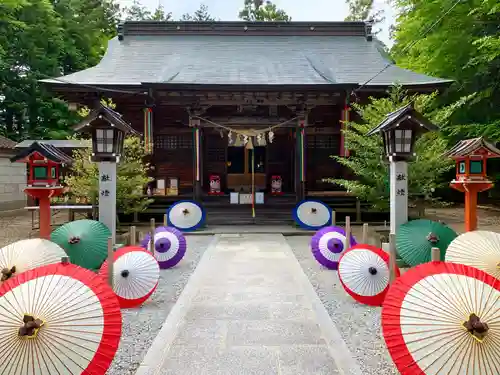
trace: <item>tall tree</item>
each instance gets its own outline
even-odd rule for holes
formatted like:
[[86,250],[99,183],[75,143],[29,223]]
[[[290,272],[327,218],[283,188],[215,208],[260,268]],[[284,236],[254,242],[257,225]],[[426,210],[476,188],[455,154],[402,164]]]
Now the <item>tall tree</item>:
[[202,3],[196,11],[192,14],[186,13],[182,15],[181,20],[184,21],[196,21],[200,22],[207,21],[215,21],[215,17],[214,19],[210,14],[206,5]]
[[[349,15],[345,19],[345,21],[366,21],[371,20],[374,25],[379,25],[385,19],[383,10],[375,10],[375,0],[345,0],[349,7]],[[374,30],[375,34],[381,30]]]
[[239,18],[246,21],[291,21],[291,17],[282,9],[278,9],[276,5],[270,1],[258,0],[244,0],[244,7],[239,14]]
[[[352,152],[349,158],[333,156],[339,163],[347,167],[357,176],[356,180],[336,179],[328,179],[333,183],[343,187],[361,199],[371,204],[375,210],[387,210],[389,202],[389,195],[388,166],[383,161],[383,147],[381,137],[377,136],[366,137],[367,133],[381,122],[387,114],[396,110],[409,103],[413,102],[416,109],[434,122],[438,124],[445,120],[453,111],[447,108],[436,111],[434,104],[437,94],[411,96],[400,87],[393,87],[386,98],[371,98],[369,103],[362,105],[354,104],[353,108],[361,115],[362,121],[348,123],[344,132],[346,144]],[[423,194],[432,199],[432,193],[435,189],[449,183],[443,181],[442,175],[453,168],[453,162],[449,159],[441,157],[448,146],[439,132],[432,132],[426,134],[418,139],[415,147],[418,158],[409,164],[409,177],[408,194]]]
[[130,7],[125,7],[123,11],[124,16],[125,20],[136,21],[152,20],[159,21],[172,21],[172,12],[166,12],[163,5],[159,4],[157,8],[152,12],[138,0],[134,0]]
[[[486,135],[496,142],[500,141],[500,61],[500,6],[497,0],[471,0],[467,1],[447,0],[433,1],[411,0],[392,0],[399,14],[394,31],[395,43],[391,52],[398,64],[406,68],[435,76],[454,79],[456,82],[442,99],[445,103],[451,103],[465,96],[467,100],[461,100],[461,106],[455,113],[446,129],[452,135],[460,138],[469,136]],[[434,24],[431,31],[423,35]]]
[[152,12],[146,7],[138,0],[134,0],[130,7],[125,7],[123,11],[125,20],[135,21],[148,20],[152,18]]
[[107,40],[115,32],[118,7],[110,0],[25,0],[19,1],[10,0],[3,1],[0,8],[0,132],[16,140],[27,138],[63,138],[67,135],[70,125],[77,119],[77,115],[69,112],[65,104],[48,92],[38,83],[40,79],[71,73],[95,65],[105,51]]
[[151,18],[152,20],[159,21],[171,21],[172,19],[172,13],[170,12],[166,12],[163,6],[163,5],[160,4],[155,10],[152,15]]

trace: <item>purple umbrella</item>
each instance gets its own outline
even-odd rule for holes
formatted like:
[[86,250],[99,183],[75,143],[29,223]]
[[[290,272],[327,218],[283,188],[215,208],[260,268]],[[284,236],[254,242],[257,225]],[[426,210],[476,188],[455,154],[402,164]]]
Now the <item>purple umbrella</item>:
[[[330,226],[321,229],[315,233],[311,239],[311,247],[312,253],[315,258],[320,264],[329,269],[338,269],[338,261],[343,252],[347,250],[346,245],[346,234],[343,228],[335,226]],[[357,245],[355,237],[351,234],[350,241],[351,246]]]
[[[176,265],[181,261],[185,254],[187,246],[185,236],[178,230],[171,227],[158,227],[155,231],[154,238],[155,256],[159,264],[161,269],[166,269],[174,267]],[[141,242],[141,246],[147,249],[150,241],[150,235],[148,234]]]

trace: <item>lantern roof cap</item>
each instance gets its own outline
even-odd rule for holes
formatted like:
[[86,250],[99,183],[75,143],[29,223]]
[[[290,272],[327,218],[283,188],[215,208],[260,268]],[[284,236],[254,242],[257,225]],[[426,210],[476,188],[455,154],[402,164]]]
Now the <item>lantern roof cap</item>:
[[123,119],[121,114],[106,106],[99,102],[82,121],[74,126],[73,125],[73,130],[80,132],[85,130],[86,128],[91,127],[91,123],[97,119],[102,118],[115,127],[127,134],[132,133],[130,134],[138,135],[138,132],[132,128],[132,126]]
[[10,158],[10,162],[22,162],[24,163],[28,161],[29,157],[35,153],[38,153],[54,163],[72,165],[73,159],[53,145],[45,143],[40,143],[35,141],[28,147],[24,149],[16,155]]
[[422,128],[426,129],[428,131],[435,131],[440,129],[428,120],[426,118],[413,108],[411,103],[403,107],[402,107],[395,111],[388,114],[381,123],[380,123],[366,134],[369,136],[392,129],[393,128],[403,121],[413,121]]
[[[460,141],[448,151],[443,155],[454,159],[463,158],[469,156],[479,156],[489,158],[500,157],[500,149],[496,148],[493,144],[487,141],[482,137],[478,137],[476,138],[468,139]],[[481,152],[477,152],[481,150]]]

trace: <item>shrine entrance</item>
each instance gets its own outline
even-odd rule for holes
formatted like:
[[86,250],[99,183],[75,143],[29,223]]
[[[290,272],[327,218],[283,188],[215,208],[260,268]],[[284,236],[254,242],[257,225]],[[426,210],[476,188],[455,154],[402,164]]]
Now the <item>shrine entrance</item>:
[[227,152],[227,185],[228,189],[237,192],[251,193],[253,191],[266,190],[266,146],[257,146],[252,148],[233,146],[229,146]]

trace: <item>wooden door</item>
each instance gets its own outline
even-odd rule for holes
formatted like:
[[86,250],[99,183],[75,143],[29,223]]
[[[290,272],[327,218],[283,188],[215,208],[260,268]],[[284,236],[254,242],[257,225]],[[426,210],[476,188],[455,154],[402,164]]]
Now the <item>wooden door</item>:
[[264,190],[266,187],[266,147],[256,147],[252,150],[244,147],[239,147],[229,146],[227,152],[227,183],[228,189],[236,191],[251,191],[252,181],[252,152],[254,156],[254,182],[256,190]]

